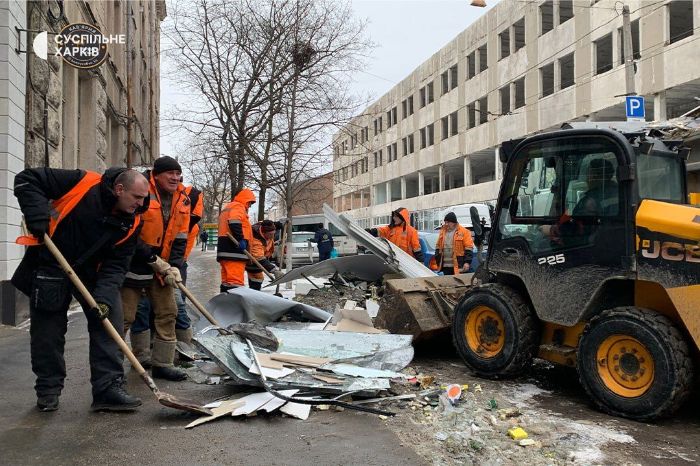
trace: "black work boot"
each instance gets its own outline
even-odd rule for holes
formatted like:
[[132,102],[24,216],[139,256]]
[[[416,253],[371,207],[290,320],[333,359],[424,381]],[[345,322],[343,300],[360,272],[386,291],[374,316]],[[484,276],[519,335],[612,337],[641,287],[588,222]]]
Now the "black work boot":
[[56,411],[59,405],[59,399],[58,395],[52,394],[47,395],[42,395],[37,397],[37,407],[41,412],[45,412]]
[[123,386],[122,381],[115,381],[110,387],[98,395],[93,397],[93,402],[91,406],[91,411],[133,411],[143,403],[139,398],[129,395]]
[[152,366],[152,370],[151,368],[153,378],[163,379],[171,381],[182,381],[187,379],[187,376],[185,372],[175,367],[171,366]]

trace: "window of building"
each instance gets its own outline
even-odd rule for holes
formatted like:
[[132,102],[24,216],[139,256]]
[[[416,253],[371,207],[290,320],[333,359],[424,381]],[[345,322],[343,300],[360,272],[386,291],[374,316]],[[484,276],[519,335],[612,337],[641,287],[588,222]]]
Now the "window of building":
[[373,154],[374,158],[374,168],[377,168],[379,165],[378,152],[374,152]]
[[396,161],[398,157],[397,144],[398,143],[393,143],[392,145],[391,143],[392,153],[392,159],[390,160]]
[[553,22],[554,18],[553,7],[553,1],[549,0],[544,3],[539,7],[540,19],[540,36],[545,34],[553,29]]
[[484,71],[488,68],[487,49],[487,44],[483,45],[477,49],[479,58],[479,72],[483,72]]
[[363,132],[364,130],[364,138],[365,142],[369,140],[369,128],[366,126],[365,125]]
[[[632,50],[632,55],[634,60],[637,60],[641,58],[640,49],[639,22],[638,19],[631,22]],[[624,41],[623,28],[618,28],[619,56],[619,64],[625,64],[624,47]]]
[[476,52],[471,52],[467,57],[467,79],[469,79],[473,78],[476,74]]
[[381,150],[378,151],[379,164],[380,166],[383,165],[383,151]]
[[373,122],[373,131],[375,136],[378,135],[378,121],[376,118]]
[[386,112],[387,124],[387,128],[390,128],[392,125],[392,119],[391,110],[390,110]]
[[467,123],[468,129],[474,128],[476,125],[476,108],[475,103],[472,103],[467,105]]
[[525,104],[525,76],[513,82],[514,84],[514,109],[522,108]]
[[408,138],[406,137],[405,136],[402,140],[403,157],[409,154],[408,149]]
[[499,89],[500,99],[500,103],[501,107],[500,112],[502,114],[507,114],[510,110],[510,85],[506,85],[506,86]]
[[427,147],[427,131],[425,127],[419,130],[420,132],[420,148],[423,149]]
[[408,137],[408,148],[409,152],[407,153],[413,153],[414,151],[414,135],[412,134],[411,133]]
[[364,157],[364,164],[363,173],[364,173],[368,172],[369,168],[368,157],[369,156]]
[[397,115],[397,108],[396,106],[391,109],[392,125],[392,126],[396,124],[397,124],[398,120]]
[[559,0],[559,24],[562,24],[570,19],[572,19],[574,15],[573,4],[573,0]]
[[668,4],[669,28],[669,43],[674,43],[692,35],[693,35],[693,18],[694,14],[693,9],[693,2],[685,0],[674,0]]
[[554,93],[554,63],[549,63],[551,64],[546,65],[540,69],[541,87],[541,96],[544,97],[550,95]]
[[434,100],[434,89],[433,82],[429,82],[427,86],[427,102],[428,104],[433,102]]
[[500,59],[510,56],[510,32],[509,27],[499,34],[500,48]]
[[595,55],[596,59],[595,68],[595,74],[601,74],[612,69],[613,66],[613,62],[612,32],[594,42],[595,48]]
[[447,94],[449,91],[449,71],[446,71],[441,74],[442,94],[443,95]]
[[427,126],[427,132],[428,146],[430,146],[434,144],[434,124],[431,124]]
[[575,84],[574,54],[573,52],[559,59],[560,77],[560,89],[564,89],[571,86]]
[[353,178],[356,176],[356,172],[357,168],[356,164],[353,163],[350,167],[351,168],[350,172],[350,177]]
[[446,116],[441,118],[441,140],[446,140],[449,136],[449,120],[448,116]]
[[378,119],[378,124],[379,132],[381,133],[383,130],[383,123],[381,115]]
[[426,88],[425,86],[421,88],[420,88],[419,92],[420,100],[420,108],[422,108],[426,106],[427,104],[426,92]]
[[409,96],[407,100],[408,104],[408,114],[411,115],[414,113],[413,98],[412,94],[411,96]]
[[397,123],[397,107],[393,107],[393,108],[386,112],[387,122],[387,128],[391,127]]
[[514,53],[525,46],[525,17],[514,23],[513,27],[514,43]]
[[355,148],[356,144],[357,137],[357,133],[353,134],[355,135],[351,135],[350,142],[350,148],[351,150]]
[[450,90],[451,90],[455,89],[458,85],[458,65],[456,64],[450,68]]
[[478,100],[479,122],[479,124],[482,124],[487,123],[488,119],[488,107],[487,98],[486,96]]
[[450,115],[450,134],[451,136],[459,134],[458,133],[458,111],[456,111],[451,114]]
[[359,135],[359,143],[362,144],[365,142],[364,135],[364,131],[362,130],[360,130]]
[[334,146],[334,159],[340,158],[339,157],[340,153],[340,149],[338,145]]
[[405,98],[402,102],[402,119],[405,119],[408,115],[407,105],[407,101]]

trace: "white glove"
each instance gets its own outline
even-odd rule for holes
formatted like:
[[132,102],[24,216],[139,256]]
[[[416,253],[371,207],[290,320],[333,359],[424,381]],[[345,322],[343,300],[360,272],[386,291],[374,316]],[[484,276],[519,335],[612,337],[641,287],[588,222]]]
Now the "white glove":
[[156,256],[156,261],[149,264],[154,271],[162,275],[166,275],[167,273],[172,267],[171,265],[158,256]]
[[170,267],[166,272],[163,278],[166,284],[174,288],[178,288],[178,283],[182,283],[182,278],[179,269],[176,267]]
[[276,280],[277,279],[278,279],[285,275],[285,273],[281,270],[279,268],[275,268],[272,272],[272,273]]

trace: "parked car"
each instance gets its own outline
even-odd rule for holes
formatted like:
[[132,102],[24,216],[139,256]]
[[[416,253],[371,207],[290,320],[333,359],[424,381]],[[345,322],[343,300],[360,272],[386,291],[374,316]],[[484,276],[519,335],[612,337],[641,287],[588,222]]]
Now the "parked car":
[[[433,231],[422,231],[418,232],[420,245],[424,256],[424,264],[426,267],[430,267],[430,260],[434,257],[436,244],[439,236],[439,230],[435,230]],[[472,251],[472,260],[470,266],[470,272],[474,272],[480,264],[477,251],[478,251],[476,245]],[[488,249],[488,244],[483,244],[483,251],[484,259]]]
[[275,250],[273,258],[278,265],[283,251],[285,252],[285,262],[288,254],[291,253],[292,262],[292,266],[307,265],[318,261],[319,256],[317,246],[308,240],[314,237],[314,232],[301,231],[303,232],[292,232],[292,248],[291,252],[286,249],[288,245],[282,245],[280,241],[276,242]]

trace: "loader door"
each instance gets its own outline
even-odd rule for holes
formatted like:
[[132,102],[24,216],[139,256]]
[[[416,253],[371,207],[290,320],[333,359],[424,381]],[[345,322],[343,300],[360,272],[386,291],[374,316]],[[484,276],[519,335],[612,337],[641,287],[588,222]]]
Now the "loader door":
[[520,148],[510,161],[502,187],[497,214],[497,227],[492,236],[492,244],[489,253],[489,269],[503,277],[518,277],[524,284],[540,319],[571,326],[580,321],[589,303],[606,279],[625,276],[627,267],[625,257],[629,256],[632,238],[628,206],[628,183],[620,180],[620,166],[625,163],[621,154],[623,149],[618,142],[602,136],[564,137],[540,140]]

